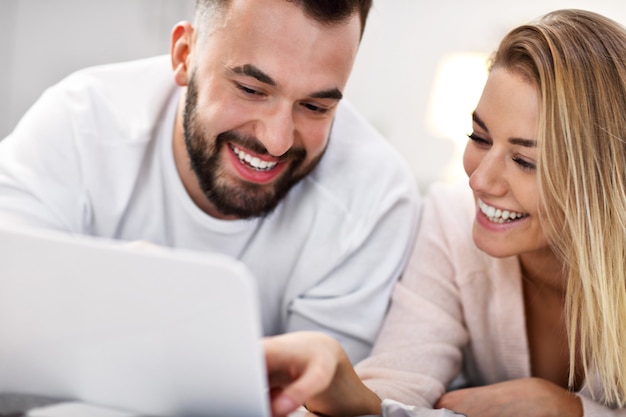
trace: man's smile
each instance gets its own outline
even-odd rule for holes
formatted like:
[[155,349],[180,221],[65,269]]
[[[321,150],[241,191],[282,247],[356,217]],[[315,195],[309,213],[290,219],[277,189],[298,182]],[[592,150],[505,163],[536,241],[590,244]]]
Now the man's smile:
[[232,144],[230,146],[233,151],[237,156],[241,162],[256,170],[261,171],[265,171],[270,170],[276,166],[277,162],[263,160],[256,156],[252,156],[251,154],[247,153],[243,150]]

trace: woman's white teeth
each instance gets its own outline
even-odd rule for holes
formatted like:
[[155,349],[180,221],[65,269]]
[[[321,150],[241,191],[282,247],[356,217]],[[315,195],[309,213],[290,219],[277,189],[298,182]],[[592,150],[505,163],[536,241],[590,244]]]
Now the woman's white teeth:
[[488,217],[491,222],[502,223],[509,221],[513,221],[526,216],[526,214],[522,213],[505,210],[497,209],[494,207],[488,205],[481,200],[478,200],[478,205],[480,209],[483,214]]
[[245,163],[251,167],[257,170],[269,170],[275,167],[278,164],[275,162],[264,161],[257,157],[254,157],[238,148],[234,146],[231,146],[233,151],[238,157],[240,161]]

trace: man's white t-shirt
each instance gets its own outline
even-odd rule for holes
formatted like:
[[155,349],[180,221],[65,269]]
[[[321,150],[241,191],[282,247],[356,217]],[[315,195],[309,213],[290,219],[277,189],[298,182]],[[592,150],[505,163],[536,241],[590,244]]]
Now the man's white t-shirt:
[[0,142],[0,221],[129,241],[142,240],[170,247],[221,253],[243,260],[259,281],[264,334],[271,335],[296,330],[322,330],[338,338],[355,361],[368,353],[387,307],[391,287],[404,268],[414,238],[419,212],[419,198],[411,172],[393,148],[345,101],[339,105],[326,154],[313,172],[293,188],[270,216],[248,220],[221,220],[210,217],[196,206],[187,193],[176,170],[172,149],[173,126],[181,89],[174,83],[169,58],[164,56],[125,63],[102,66],[79,71],[47,90],[27,113],[9,136]]

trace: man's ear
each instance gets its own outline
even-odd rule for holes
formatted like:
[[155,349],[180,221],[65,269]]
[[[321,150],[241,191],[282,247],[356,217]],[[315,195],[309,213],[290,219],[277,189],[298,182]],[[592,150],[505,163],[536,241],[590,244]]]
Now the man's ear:
[[183,21],[177,24],[172,31],[171,40],[171,59],[175,82],[182,87],[187,86],[189,77],[191,50],[193,45],[194,33],[194,29],[190,22]]

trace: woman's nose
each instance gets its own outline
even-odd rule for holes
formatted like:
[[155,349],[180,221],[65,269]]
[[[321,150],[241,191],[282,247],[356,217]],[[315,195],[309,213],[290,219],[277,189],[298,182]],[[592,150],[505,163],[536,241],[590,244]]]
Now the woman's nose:
[[487,153],[489,154],[484,156],[469,175],[469,182],[470,186],[474,191],[494,195],[501,195],[508,189],[505,178],[504,164],[500,155]]

